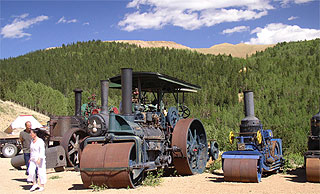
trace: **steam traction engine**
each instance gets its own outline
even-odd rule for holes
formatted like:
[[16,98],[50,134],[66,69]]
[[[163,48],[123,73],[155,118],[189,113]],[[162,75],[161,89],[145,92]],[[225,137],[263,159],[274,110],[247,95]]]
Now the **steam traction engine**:
[[239,136],[235,137],[233,132],[230,132],[229,140],[232,144],[234,139],[238,139],[237,150],[225,152],[222,155],[223,168],[225,181],[242,182],[260,182],[262,173],[265,172],[275,171],[279,169],[283,163],[282,152],[282,143],[281,139],[274,139],[272,131],[263,129],[260,120],[254,116],[253,92],[249,91],[244,92],[245,110],[245,118],[241,122]]
[[[196,92],[200,87],[168,76],[157,73],[141,72],[132,72],[132,69],[125,68],[121,70],[121,76],[109,78],[112,83],[106,80],[101,81],[101,98],[102,103],[101,112],[90,116],[88,120],[87,132],[91,137],[85,139],[83,143],[84,148],[81,155],[80,166],[80,172],[84,187],[88,187],[92,184],[97,185],[105,185],[109,188],[116,188],[129,187],[133,188],[143,180],[144,172],[154,170],[161,168],[175,168],[178,174],[185,175],[190,175],[200,173],[204,171],[208,157],[208,150],[206,132],[200,120],[192,118],[187,118],[190,114],[189,109],[183,104],[185,92]],[[108,111],[108,91],[109,85],[117,84],[122,91],[121,114],[116,114]],[[163,101],[164,94],[172,93],[177,103],[177,107],[171,107],[166,111]],[[218,149],[215,147],[210,148],[212,156],[217,156]],[[154,97],[153,103],[148,103],[147,98],[147,94]],[[182,103],[179,107],[179,94],[182,95]],[[132,99],[132,89],[135,89],[134,95]],[[215,142],[211,145],[217,145]]]
[[319,113],[315,115],[311,118],[311,128],[310,135],[308,138],[308,150],[305,154],[305,158],[306,174],[307,181],[314,182],[320,182],[320,110]]
[[80,89],[74,89],[75,97],[75,116],[63,116],[51,117],[49,122],[50,128],[50,137],[49,141],[53,144],[48,146],[51,147],[62,146],[65,152],[65,156],[67,164],[67,166],[71,167],[75,167],[79,165],[79,155],[78,151],[80,147],[80,141],[88,135],[86,131],[86,126],[85,117],[81,115],[81,102],[82,94],[81,96],[82,90]]

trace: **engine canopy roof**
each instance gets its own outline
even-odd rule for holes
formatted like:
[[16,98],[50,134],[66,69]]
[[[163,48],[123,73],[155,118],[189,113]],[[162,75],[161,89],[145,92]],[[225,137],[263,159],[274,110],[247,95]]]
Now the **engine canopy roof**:
[[[150,92],[161,92],[165,93],[180,92],[196,92],[201,89],[201,87],[197,85],[191,84],[173,77],[155,72],[133,72],[132,77],[132,86],[134,90],[134,88],[138,88],[140,82],[141,86],[141,91]],[[117,75],[109,79],[111,83],[109,88],[116,88],[121,89],[121,75]]]

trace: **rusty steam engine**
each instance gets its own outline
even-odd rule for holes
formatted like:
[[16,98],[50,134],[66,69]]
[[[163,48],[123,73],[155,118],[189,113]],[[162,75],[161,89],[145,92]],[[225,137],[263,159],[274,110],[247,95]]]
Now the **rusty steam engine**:
[[[83,143],[84,148],[81,155],[80,164],[80,172],[84,187],[88,187],[93,184],[96,185],[105,185],[109,188],[133,188],[141,183],[144,177],[145,171],[153,171],[162,168],[175,168],[180,175],[190,175],[200,173],[204,171],[209,155],[209,150],[214,159],[217,155],[218,151],[216,142],[211,144],[216,146],[208,149],[206,133],[203,125],[200,120],[193,118],[185,118],[190,114],[190,110],[185,106],[180,106],[182,114],[179,114],[178,107],[169,107],[167,114],[164,108],[162,99],[165,93],[173,93],[178,104],[179,94],[183,93],[183,100],[185,92],[194,92],[201,87],[158,73],[144,72],[134,72],[129,68],[123,68],[120,75],[101,82],[101,99],[102,103],[101,112],[90,116],[88,120],[87,132],[91,137],[85,139]],[[122,98],[121,114],[116,114],[108,111],[108,93],[110,82],[118,84],[121,84]],[[154,104],[147,104],[143,95],[150,92],[155,97]],[[132,93],[133,89],[137,89],[139,93],[138,99],[132,100]]]

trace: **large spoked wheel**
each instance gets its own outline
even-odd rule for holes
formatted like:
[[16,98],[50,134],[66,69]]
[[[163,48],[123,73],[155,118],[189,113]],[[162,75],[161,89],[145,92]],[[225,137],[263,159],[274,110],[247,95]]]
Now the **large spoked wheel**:
[[170,107],[168,111],[167,118],[169,123],[172,128],[174,128],[176,125],[179,119],[178,111],[176,107]]
[[90,144],[85,147],[82,153],[80,166],[81,178],[83,182],[85,188],[87,188],[91,185],[105,185],[109,188],[126,188],[128,187],[133,188],[141,183],[143,176],[143,168],[139,169],[133,169],[129,167],[134,165],[136,161],[136,150],[133,142],[126,142],[124,143],[96,144]]
[[173,163],[175,168],[179,174],[184,175],[189,175],[202,173],[205,169],[206,164],[208,156],[207,138],[206,135],[205,130],[200,120],[196,119],[190,119],[185,119],[179,120],[174,129],[172,137],[172,147],[177,146],[180,150],[173,153]]
[[78,166],[80,162],[79,155],[80,141],[88,135],[82,130],[75,128],[77,129],[71,129],[67,131],[62,140],[61,143],[66,153],[67,165],[71,167],[76,166]]

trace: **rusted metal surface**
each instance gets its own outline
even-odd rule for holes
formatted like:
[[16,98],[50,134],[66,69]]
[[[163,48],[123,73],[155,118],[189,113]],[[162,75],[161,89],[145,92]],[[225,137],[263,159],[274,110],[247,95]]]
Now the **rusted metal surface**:
[[79,165],[79,160],[80,162],[79,155],[80,141],[85,137],[87,136],[85,132],[83,130],[76,128],[74,128],[67,131],[66,132],[63,137],[60,143],[63,148],[64,148],[66,156],[67,164],[69,166],[75,166]]
[[202,124],[199,120],[190,118],[186,119],[179,120],[174,129],[172,137],[172,147],[179,147],[180,151],[173,152],[173,163],[175,168],[179,174],[184,175],[190,175],[200,173],[204,171],[206,164],[208,151],[207,148],[207,144],[206,135]]
[[307,158],[306,161],[306,175],[307,181],[314,182],[320,182],[320,158]]
[[132,174],[129,168],[130,154],[132,157],[132,149],[134,144],[132,141],[127,143],[98,144],[90,144],[86,146],[82,153],[80,166],[81,178],[86,189],[92,184],[97,185],[105,185],[109,188],[128,188],[126,187],[134,188],[134,184],[132,181]]
[[251,182],[258,183],[257,163],[258,161],[255,159],[224,159],[224,179],[225,181],[236,182]]

